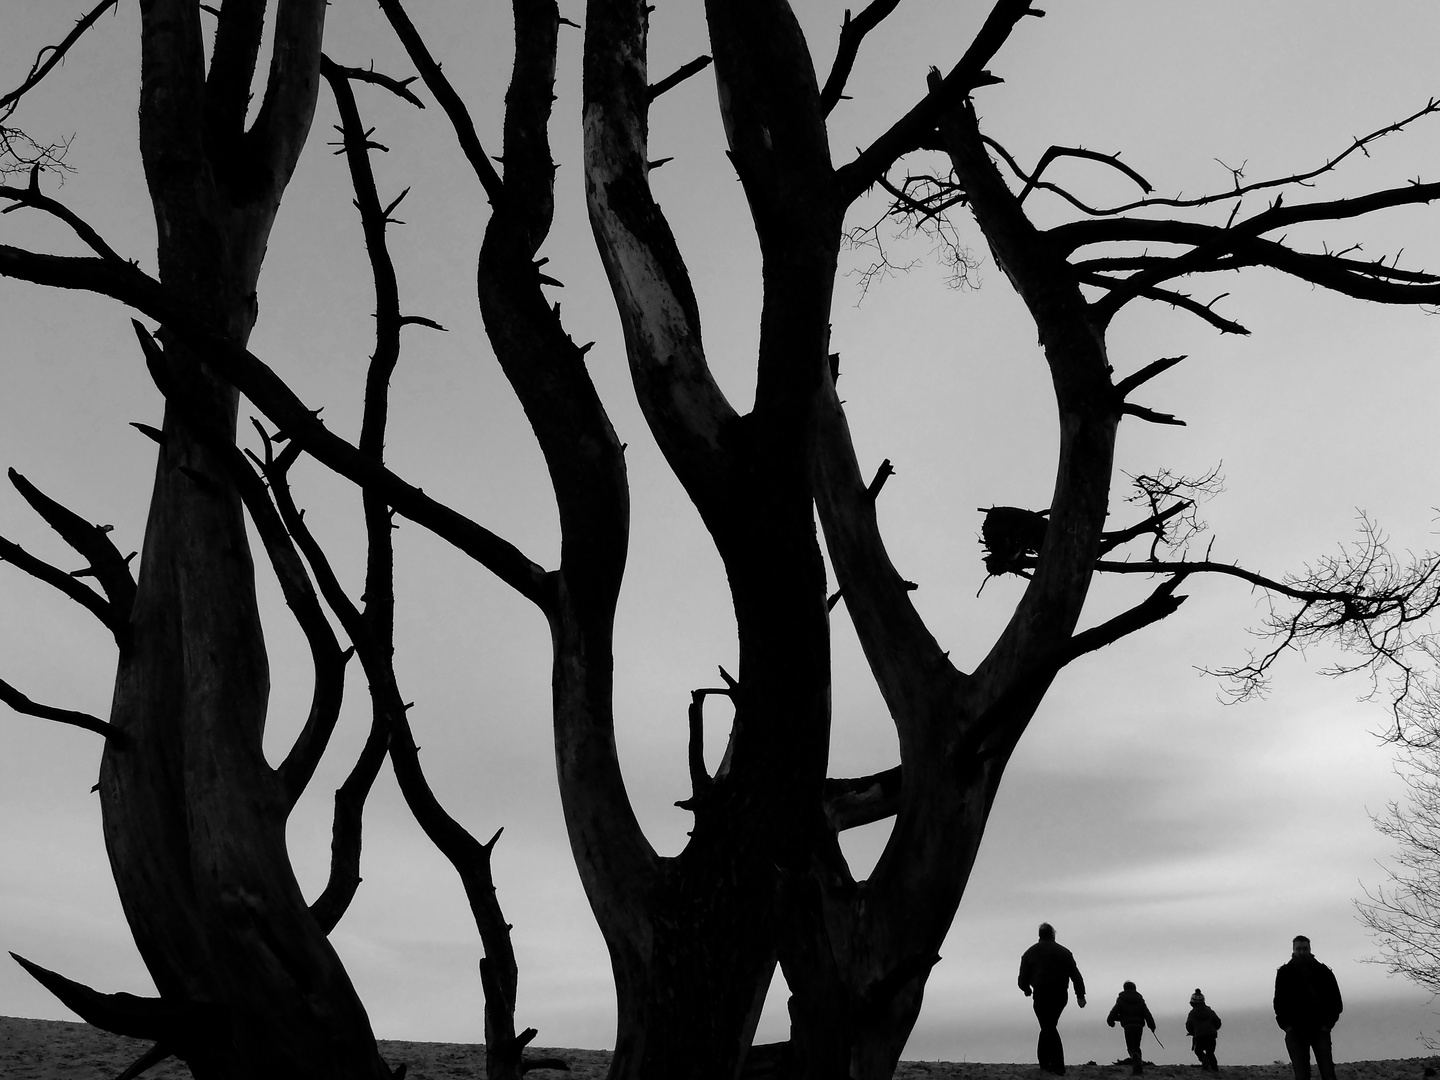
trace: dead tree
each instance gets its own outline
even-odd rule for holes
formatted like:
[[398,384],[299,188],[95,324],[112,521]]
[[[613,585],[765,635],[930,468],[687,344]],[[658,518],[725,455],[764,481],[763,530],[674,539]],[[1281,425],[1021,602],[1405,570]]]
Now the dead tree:
[[[132,1017],[133,1004],[105,994],[80,995],[80,1014],[102,1027],[146,1036],[187,1061],[197,1078],[284,1074],[388,1078],[359,998],[295,881],[285,842],[285,820],[312,773],[336,720],[345,658],[332,636],[316,657],[316,703],[295,748],[278,770],[261,753],[269,677],[241,495],[232,467],[238,392],[210,368],[205,349],[163,328],[146,349],[153,375],[168,392],[158,463],[137,580],[125,604],[110,590],[120,655],[110,724],[121,739],[107,739],[99,787],[107,849],[127,921],[161,996]],[[220,7],[208,69],[202,5],[179,0],[142,3],[140,148],[158,228],[159,281],[227,340],[243,346],[255,322],[257,280],[276,211],[309,130],[317,95],[325,3],[289,0],[276,5],[276,43],[258,112],[247,126],[251,84],[259,55],[266,5],[232,0]],[[45,208],[36,169],[17,200]]]
[[[389,1076],[354,990],[325,938],[346,911],[359,883],[361,812],[387,752],[414,816],[460,874],[487,954],[482,962],[488,1075],[517,1080],[526,1065],[521,1052],[536,1031],[514,1032],[516,963],[490,874],[491,841],[481,845],[438,803],[426,780],[395,676],[392,511],[383,498],[364,492],[367,567],[364,606],[352,604],[289,494],[286,472],[299,453],[293,445],[277,455],[267,434],[257,475],[235,444],[235,387],[208,369],[205,344],[187,345],[163,326],[157,337],[136,326],[148,368],[167,403],[165,429],[135,425],[160,443],[162,454],[139,585],[106,535],[11,473],[22,495],[88,562],[104,596],[5,540],[0,556],[91,609],[113,632],[122,657],[115,711],[109,721],[36,703],[3,682],[0,699],[19,711],[99,731],[120,753],[105,758],[102,783],[112,864],[135,934],[162,994],[156,1001],[100,993],[16,956],[16,960],[73,1009],[99,1027],[156,1040],[131,1076],[175,1053],[201,1078],[256,1075]],[[361,123],[350,82],[377,83],[414,102],[402,81],[333,64],[319,54],[321,6],[282,5],[268,95],[253,126],[242,131],[247,88],[258,52],[264,5],[232,4],[222,19],[206,85],[209,105],[197,110],[198,5],[156,5],[143,20],[147,96],[142,112],[162,239],[160,286],[228,346],[248,336],[265,237],[308,126],[320,75],[331,84],[376,287],[376,347],[369,366],[358,452],[378,465],[383,457],[390,380],[406,325],[441,326],[421,316],[404,316],[384,233],[399,199],[382,208],[368,160],[374,145]],[[336,795],[330,879],[313,906],[303,904],[284,848],[284,821],[314,773],[338,718],[346,660],[357,651],[371,684],[373,723],[360,757]],[[257,529],[288,604],[311,646],[316,691],[308,721],[283,764],[270,770],[259,749],[268,686],[241,507]],[[41,192],[37,167],[27,187],[5,190],[16,206],[48,212],[67,222],[111,268],[130,267],[95,232]],[[354,646],[342,652],[321,601],[336,614]],[[101,5],[59,47],[60,55],[95,20]],[[49,70],[38,62],[16,99]],[[183,872],[186,859],[198,861],[200,874]]]
[[[1262,265],[1351,296],[1391,303],[1436,303],[1440,281],[1429,273],[1288,247],[1282,230],[1435,199],[1440,185],[1416,183],[1349,200],[1281,203],[1242,219],[1241,199],[1268,185],[1253,185],[1200,201],[1148,199],[1117,208],[1088,208],[1042,174],[1052,161],[1094,153],[1056,148],[1028,173],[979,128],[973,97],[997,78],[987,69],[1024,17],[1041,15],[1022,0],[999,0],[956,65],[857,156],[835,165],[826,124],[865,33],[897,5],[879,0],[842,30],[840,57],[822,91],[803,35],[785,0],[708,0],[705,7],[729,153],[750,208],[765,275],[754,408],[742,414],[726,400],[707,363],[697,302],[679,246],[649,187],[648,111],[674,79],[651,81],[646,60],[649,8],[640,0],[588,0],[584,50],[585,176],[589,217],[621,321],[636,395],[658,446],[704,522],[725,567],[737,622],[739,669],[724,687],[697,691],[690,704],[693,834],[679,856],[660,857],[643,834],[624,788],[614,740],[614,618],[628,542],[628,491],[623,451],[583,363],[586,350],[566,334],[539,255],[553,222],[554,169],[549,140],[560,11],[548,0],[514,3],[516,51],[497,170],[464,105],[397,0],[381,2],[427,88],[446,113],[491,211],[476,278],[487,335],[545,454],[563,534],[559,566],[548,570],[486,527],[444,505],[329,428],[212,312],[183,290],[112,257],[54,258],[0,246],[0,273],[38,283],[104,292],[163,324],[163,346],[199,351],[218,382],[241,391],[295,447],[363,487],[368,497],[436,532],[535,604],[552,630],[554,728],[559,788],[578,869],[613,960],[618,1004],[616,1078],[735,1077],[744,1067],[762,1000],[778,961],[792,990],[790,1043],[778,1056],[796,1078],[888,1078],[920,1009],[924,985],[963,893],[1006,763],[1056,674],[1068,663],[1171,615],[1182,603],[1181,584],[1201,574],[1233,574],[1298,603],[1281,642],[1373,625],[1381,643],[1435,607],[1434,562],[1425,560],[1384,589],[1363,574],[1292,583],[1204,560],[1105,558],[1128,542],[1162,533],[1183,500],[1163,498],[1136,521],[1106,533],[1115,436],[1122,419],[1179,422],[1129,398],[1178,361],[1167,357],[1117,379],[1106,352],[1106,328],[1118,309],[1139,298],[1173,304],[1228,332],[1244,328],[1173,288],[1182,277]],[[1062,433],[1053,495],[994,567],[1030,578],[1008,624],[974,671],[956,668],[922,621],[882,541],[874,507],[885,472],[866,483],[837,393],[829,317],[838,254],[851,205],[876,184],[892,190],[900,211],[922,217],[964,207],[1032,315],[1050,373]],[[898,733],[900,763],[866,778],[828,779],[831,607],[815,520],[817,508],[840,592]],[[1160,577],[1148,599],[1097,626],[1077,629],[1093,576],[1112,570]],[[893,815],[895,827],[871,876],[856,882],[838,849],[839,830]],[[728,695],[735,709],[725,761],[710,775],[700,752],[704,700]],[[1025,208],[1036,190],[1071,200],[1084,219],[1041,229]],[[938,152],[946,167],[918,185],[889,178],[901,160]],[[1223,225],[1155,216],[1219,203],[1235,209]],[[1268,184],[1277,191],[1306,182],[1300,173]],[[1138,173],[1099,155],[1132,182]]]

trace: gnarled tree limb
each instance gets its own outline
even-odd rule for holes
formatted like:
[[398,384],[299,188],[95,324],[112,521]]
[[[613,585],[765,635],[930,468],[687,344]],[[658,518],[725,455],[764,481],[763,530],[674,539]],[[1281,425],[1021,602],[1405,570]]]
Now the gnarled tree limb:
[[864,37],[881,23],[899,5],[899,0],[872,0],[853,21],[849,9],[845,10],[835,59],[820,96],[822,110],[827,116],[843,97],[845,88]]
[[0,679],[0,701],[17,712],[28,715],[86,729],[102,735],[122,748],[127,745],[127,736],[108,722],[87,713],[44,705],[33,701],[10,684]]

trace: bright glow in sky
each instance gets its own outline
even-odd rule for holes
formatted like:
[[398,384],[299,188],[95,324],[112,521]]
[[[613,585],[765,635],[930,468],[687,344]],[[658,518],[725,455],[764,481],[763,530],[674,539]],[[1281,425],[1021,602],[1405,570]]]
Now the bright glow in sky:
[[[1414,1055],[1437,1024],[1424,993],[1362,961],[1377,950],[1355,918],[1351,901],[1382,880],[1387,847],[1367,816],[1402,794],[1363,683],[1321,679],[1326,656],[1288,656],[1267,701],[1224,707],[1196,666],[1241,660],[1264,605],[1236,582],[1200,581],[1176,616],[1066,669],[1016,752],[907,1056],[1029,1061],[1034,1021],[1014,982],[1019,956],[1045,918],[1075,952],[1093,1000],[1061,1021],[1071,1060],[1114,1060],[1124,1041],[1101,1023],[1123,979],[1135,979],[1161,1024],[1155,1061],[1190,1060],[1180,1021],[1196,985],[1222,1016],[1221,1063],[1273,1061],[1283,1046],[1267,1012],[1274,971],[1300,932],[1335,970],[1348,1005],[1335,1039],[1338,1058]],[[1358,508],[1383,524],[1399,549],[1433,547],[1440,321],[1418,310],[1380,308],[1258,273],[1192,286],[1254,332],[1231,338],[1168,308],[1126,313],[1110,335],[1117,373],[1178,352],[1191,358],[1144,389],[1143,403],[1186,419],[1185,428],[1124,424],[1119,467],[1198,473],[1222,461],[1227,491],[1203,508],[1217,538],[1213,556],[1279,575],[1351,539]],[[977,94],[984,129],[1028,163],[1053,142],[1117,152],[1165,193],[1220,189],[1242,163],[1250,179],[1312,167],[1360,135],[1416,110],[1434,93],[1440,7],[1416,0],[1370,5],[1294,0],[1148,4],[1064,3],[1023,24],[991,66],[1006,82]],[[871,250],[849,251],[837,291],[834,340],[862,467],[896,462],[880,503],[891,552],[937,636],[964,667],[982,656],[1021,590],[1015,579],[981,583],[976,506],[1046,505],[1053,482],[1054,408],[1032,325],[973,229],[959,224],[981,262],[978,290],[952,291],[933,261],[859,291]],[[614,1035],[608,964],[571,863],[555,790],[548,722],[549,637],[538,614],[443,545],[408,523],[399,531],[399,670],[427,767],[442,801],[479,836],[505,826],[494,869],[520,960],[519,1024],[538,1026],[542,1045],[609,1046]],[[660,851],[677,851],[686,834],[685,709],[690,691],[734,663],[733,625],[718,559],[652,446],[628,390],[621,340],[584,217],[578,149],[579,33],[565,32],[554,134],[561,191],[549,256],[572,335],[597,342],[589,361],[629,453],[635,537],[618,625],[619,745],[638,811]],[[480,333],[471,277],[485,209],[434,108],[418,114],[375,94],[361,105],[392,153],[377,158],[383,193],[414,185],[394,240],[406,310],[438,319],[451,333],[410,337],[395,383],[392,466],[553,566],[559,544],[539,453]],[[138,549],[153,466],[153,446],[126,425],[161,415],[123,310],[108,302],[0,281],[5,333],[0,460]],[[93,794],[98,738],[8,713],[0,718],[0,945],[101,989],[151,993],[109,879]],[[366,815],[365,885],[334,937],[382,1037],[479,1041],[478,943],[457,882],[382,777]],[[324,149],[334,110],[322,97],[320,117],[270,244],[253,347],[340,431],[356,428],[372,302],[342,164]],[[716,118],[712,80],[702,75],[660,100],[653,118],[652,156],[674,158],[653,179],[694,274],[713,364],[737,404],[750,397],[759,261]],[[135,146],[137,14],[129,0],[103,21],[15,121],[39,133],[74,134],[74,174],[56,192],[126,255],[153,265],[153,230]],[[9,567],[0,567],[0,676],[44,702],[105,714],[114,660],[91,617]],[[925,69],[954,63],[989,5],[908,0],[867,44],[832,131],[838,161],[923,94]],[[493,153],[508,66],[506,13],[433,0],[412,11],[467,96]],[[837,613],[834,775],[867,773],[894,764],[894,738],[841,608]],[[330,793],[348,769],[369,720],[357,669],[334,747],[289,830],[301,884],[316,893],[327,870]],[[271,582],[264,581],[275,687],[270,736],[276,755],[298,728],[310,690],[304,650]],[[1435,119],[1353,163],[1316,197],[1440,176]],[[1327,239],[1432,269],[1440,265],[1435,209],[1342,223]],[[297,494],[353,583],[358,498],[317,469],[298,468]],[[409,74],[372,5],[332,5],[329,53],[339,62]],[[50,5],[16,4],[0,37],[0,88],[17,83],[35,50],[69,25]],[[706,50],[698,3],[659,3],[652,19],[653,71],[662,74]],[[0,533],[54,560],[66,555],[9,487],[0,490]],[[66,1012],[17,967],[0,967],[0,1014],[63,1017]],[[0,241],[70,252],[75,241],[21,211],[0,219]],[[828,69],[843,3],[800,3],[818,67]],[[1114,172],[1076,161],[1055,174],[1096,202],[1132,196]],[[1087,625],[1134,601],[1144,583],[1101,582],[1093,590]],[[857,863],[879,853],[884,825],[844,838]],[[760,1038],[783,1038],[783,993],[774,991]],[[894,240],[892,260],[927,259],[927,242]],[[856,209],[856,225],[882,213],[878,201]]]

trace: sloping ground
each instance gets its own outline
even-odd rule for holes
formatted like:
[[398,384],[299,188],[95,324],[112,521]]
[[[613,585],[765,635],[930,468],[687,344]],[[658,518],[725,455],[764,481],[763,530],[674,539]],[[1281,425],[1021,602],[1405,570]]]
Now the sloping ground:
[[[0,1077],[4,1080],[113,1080],[149,1048],[145,1043],[105,1033],[82,1023],[0,1017]],[[484,1077],[483,1050],[479,1045],[381,1040],[381,1053],[391,1065],[408,1064],[407,1080],[480,1080]],[[896,1080],[1040,1080],[1048,1077],[1033,1066],[942,1062],[904,1062],[896,1073]],[[1337,1066],[1337,1080],[1417,1080],[1440,1073],[1440,1058],[1413,1058],[1400,1060],[1346,1063]],[[537,1080],[603,1080],[611,1055],[605,1051],[534,1047],[531,1055],[560,1057],[570,1063],[570,1072],[536,1070],[527,1075]],[[1280,1064],[1222,1067],[1221,1076],[1235,1080],[1291,1080],[1291,1069]],[[1118,1080],[1129,1075],[1128,1066],[1117,1064],[1072,1066],[1066,1076],[1081,1080]],[[1146,1069],[1147,1078],[1204,1078],[1196,1066],[1165,1065]],[[172,1059],[144,1074],[147,1080],[190,1080],[187,1068]]]

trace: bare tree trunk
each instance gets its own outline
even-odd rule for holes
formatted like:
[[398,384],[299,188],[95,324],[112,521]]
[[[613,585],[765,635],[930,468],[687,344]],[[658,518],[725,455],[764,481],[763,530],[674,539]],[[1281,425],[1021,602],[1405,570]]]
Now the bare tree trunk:
[[[572,826],[572,846],[615,962],[622,1004],[615,1077],[735,1076],[743,1063],[773,970],[780,882],[804,878],[824,831],[821,803],[830,729],[830,655],[825,576],[814,527],[810,431],[827,375],[828,323],[841,224],[813,74],[798,26],[785,4],[707,4],[720,96],[734,164],[749,200],[764,258],[766,281],[754,409],[742,417],[727,402],[708,371],[689,277],[668,225],[649,192],[646,141],[651,96],[645,64],[646,7],[637,0],[592,0],[587,12],[585,69],[587,193],[592,224],[621,317],[636,392],[652,433],[704,522],[726,567],[736,617],[739,660],[729,752],[714,778],[695,768],[692,836],[683,853],[656,866],[645,893],[630,894]],[[561,791],[572,819],[582,814],[584,796],[561,770]],[[557,747],[568,736],[557,724]]]
[[198,1004],[208,1020],[172,1045],[200,1080],[278,1075],[386,1077],[362,1005],[295,881],[284,842],[289,802],[260,750],[269,680],[241,508],[212,450],[171,416],[159,465],[138,585],[132,650],[120,663],[111,721],[131,737],[125,749],[107,749],[102,762],[101,793],[105,838],[116,883],[134,938],[165,1002],[185,1011]]
[[[133,643],[120,659],[111,721],[128,736],[126,748],[106,747],[99,784],[107,849],[124,910],[165,1005],[205,1018],[163,1033],[200,1080],[280,1076],[386,1078],[364,1008],[295,881],[285,844],[285,823],[292,800],[261,752],[268,697],[268,672],[242,507],[223,458],[234,439],[238,393],[207,370],[204,359],[162,329],[162,349],[146,358],[168,401],[132,620]],[[255,290],[267,236],[314,110],[324,5],[310,0],[281,0],[267,95],[249,130],[244,125],[264,6],[230,1],[222,9],[208,77],[204,69],[199,5],[181,0],[143,2],[141,148],[157,218],[161,281],[229,339],[243,346],[256,316]]]

